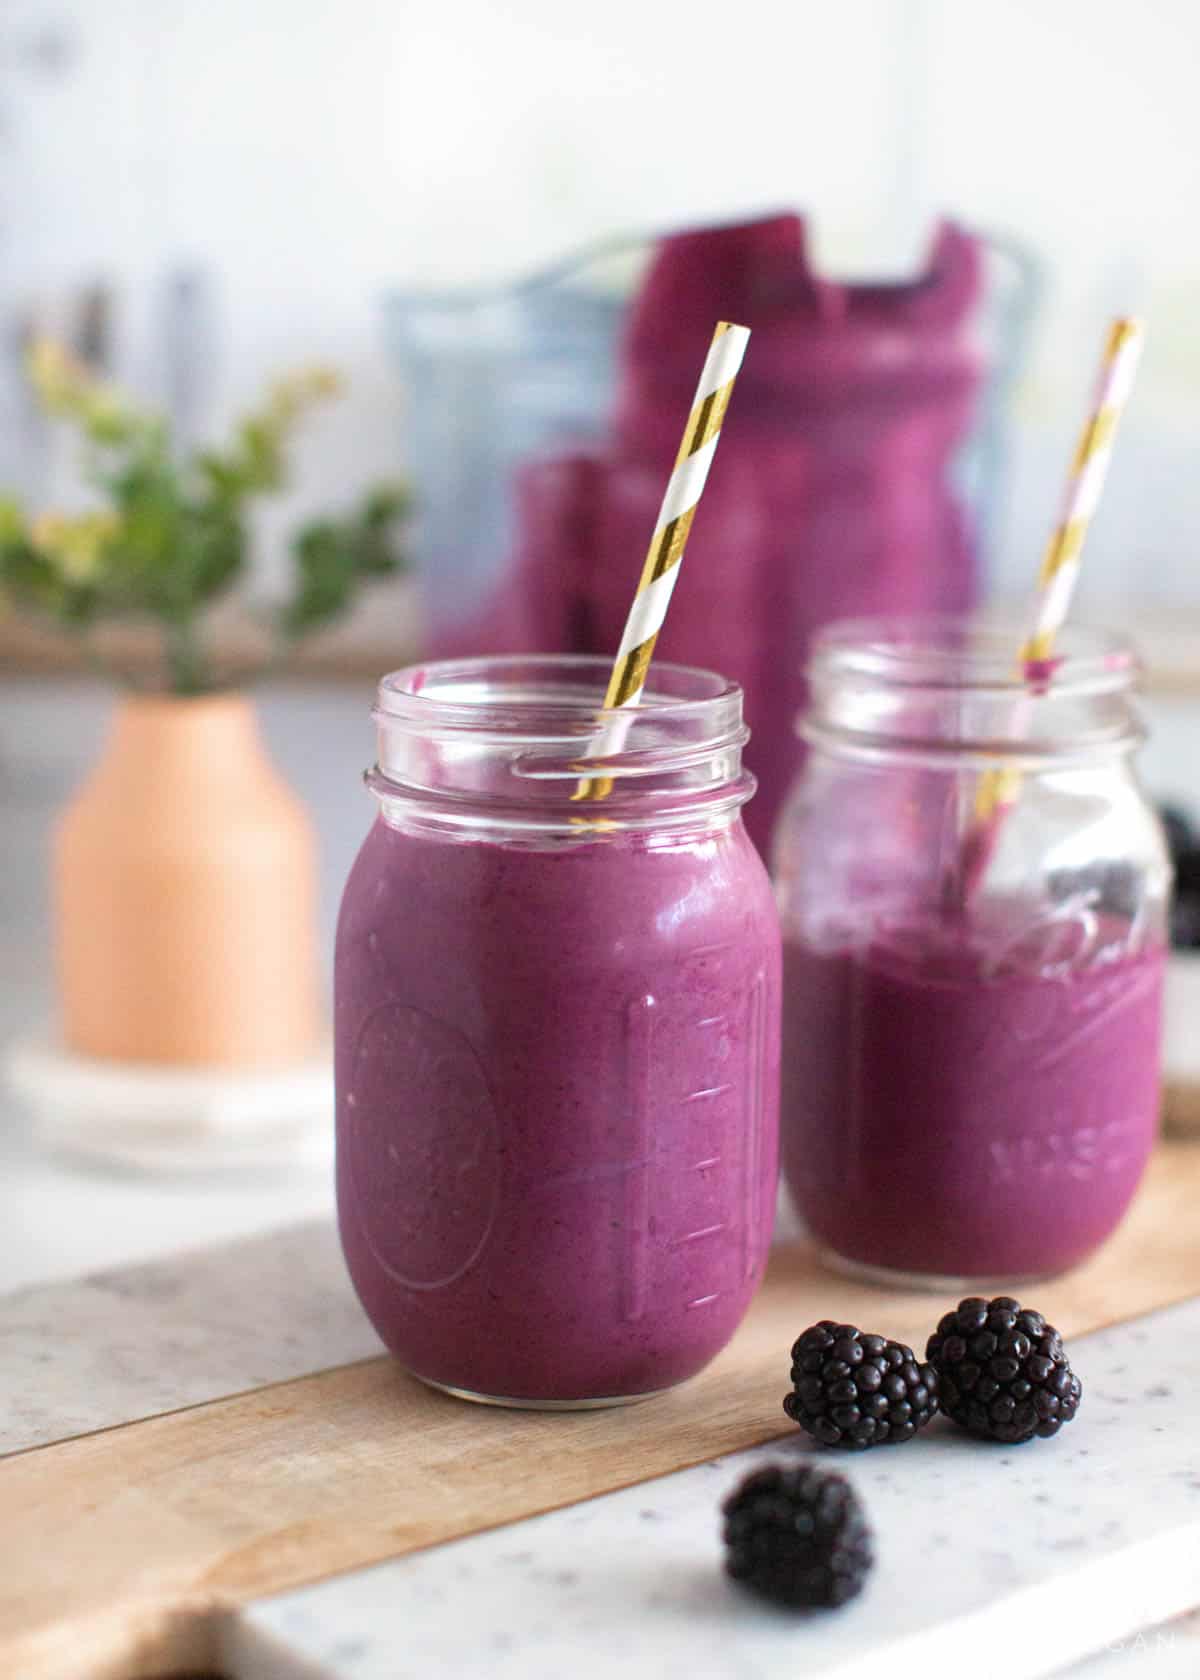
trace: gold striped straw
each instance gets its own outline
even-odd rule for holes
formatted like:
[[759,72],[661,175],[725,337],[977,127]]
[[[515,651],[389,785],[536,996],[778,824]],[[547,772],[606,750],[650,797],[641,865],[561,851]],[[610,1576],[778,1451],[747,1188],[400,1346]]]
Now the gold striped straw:
[[[1024,733],[1034,693],[1048,678],[1056,637],[1066,619],[1079,574],[1084,543],[1106,479],[1118,425],[1134,381],[1144,341],[1144,323],[1136,318],[1117,318],[1108,330],[1095,393],[1069,472],[1060,517],[1053,530],[1040,567],[1031,628],[1018,653],[1019,668],[1027,684],[1026,697],[1017,712],[1017,733]],[[992,853],[999,821],[1017,798],[1021,780],[1019,769],[1004,766],[986,772],[980,779],[973,806],[973,835],[967,846],[976,859],[975,879]]]
[[[604,699],[605,710],[629,710],[639,705],[655,644],[667,611],[693,519],[720,436],[724,415],[750,334],[748,328],[720,321],[715,329],[618,650]],[[590,742],[586,757],[597,758],[619,751],[631,720],[614,719]],[[604,799],[612,791],[613,779],[604,775],[583,778],[572,797],[576,800]]]

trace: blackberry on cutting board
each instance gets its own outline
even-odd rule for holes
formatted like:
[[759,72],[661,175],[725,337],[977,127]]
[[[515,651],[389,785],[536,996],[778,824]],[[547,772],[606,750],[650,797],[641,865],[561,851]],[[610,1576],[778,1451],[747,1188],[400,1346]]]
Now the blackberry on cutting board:
[[1200,947],[1200,851],[1193,846],[1173,856],[1175,874],[1173,891],[1170,902],[1170,943],[1174,949],[1195,949]]
[[942,1318],[927,1344],[927,1357],[938,1373],[940,1409],[970,1433],[1012,1445],[1039,1436],[1050,1437],[1074,1417],[1081,1399],[1081,1383],[1070,1367],[1059,1332],[1039,1313],[1022,1308],[1012,1297],[969,1297]]
[[844,1477],[809,1464],[794,1466],[769,1465],[748,1475],[723,1502],[726,1568],[730,1576],[774,1602],[797,1608],[837,1607],[859,1593],[873,1563],[872,1537],[858,1498]]
[[918,1363],[911,1348],[878,1335],[865,1334],[852,1325],[826,1320],[807,1328],[791,1348],[793,1392],[783,1402],[785,1413],[822,1444],[856,1450],[908,1440],[933,1417],[938,1407],[937,1378],[930,1366]]

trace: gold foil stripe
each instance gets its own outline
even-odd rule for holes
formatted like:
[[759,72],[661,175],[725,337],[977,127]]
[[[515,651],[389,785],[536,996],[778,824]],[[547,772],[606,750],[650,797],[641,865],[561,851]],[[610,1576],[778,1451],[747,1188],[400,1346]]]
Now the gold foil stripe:
[[1054,631],[1046,630],[1032,636],[1022,646],[1019,657],[1020,663],[1025,666],[1031,663],[1041,663],[1049,660],[1053,653]]
[[997,772],[989,771],[983,774],[978,784],[974,801],[974,812],[977,820],[987,820],[995,809]]
[[994,807],[993,791],[990,780],[986,777],[978,785],[974,802],[974,817],[977,822],[985,822],[991,817]]
[[605,699],[606,708],[615,708],[624,705],[643,687],[659,631],[655,630],[648,638],[628,653],[621,661],[611,680]]
[[[619,663],[612,675],[605,698],[606,709],[617,708],[627,703],[644,685],[657,638],[657,631],[628,653]],[[599,775],[586,778],[571,796],[573,801],[605,799],[611,792],[614,784],[611,776]]]
[[[603,776],[591,778],[583,782],[571,796],[573,802],[593,800],[602,800],[610,794],[614,785],[612,777]],[[571,817],[571,826],[584,827],[602,832],[613,831],[618,825],[609,819],[597,817],[593,818]]]
[[734,383],[731,379],[693,407],[690,415],[675,463],[676,467],[709,443],[721,429]]
[[639,594],[678,563],[682,557],[695,510],[693,506],[667,524],[655,537],[647,556],[638,590]]
[[1088,527],[1088,517],[1083,516],[1070,520],[1056,529],[1048,546],[1042,565],[1039,582],[1044,588],[1065,565],[1077,559],[1081,553]]
[[980,779],[974,802],[975,817],[980,820],[986,820],[993,816],[1000,806],[1012,802],[1020,785],[1021,775],[1019,770],[1009,768],[986,771]]
[[1097,411],[1084,430],[1071,470],[1074,475],[1079,475],[1092,459],[1111,444],[1120,415],[1119,408],[1108,406]]
[[1013,768],[1007,768],[995,772],[995,781],[993,791],[994,803],[996,807],[1012,803],[1021,785],[1021,772]]
[[1138,336],[1140,332],[1140,322],[1124,318],[1113,321],[1104,355],[1105,362],[1108,366],[1121,352],[1126,344]]

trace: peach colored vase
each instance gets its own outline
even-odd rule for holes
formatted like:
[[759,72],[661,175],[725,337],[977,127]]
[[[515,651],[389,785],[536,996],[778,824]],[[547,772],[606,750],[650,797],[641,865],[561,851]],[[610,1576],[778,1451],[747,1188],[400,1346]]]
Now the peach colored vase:
[[196,698],[134,697],[122,700],[102,759],[59,819],[53,861],[57,956],[64,1039],[69,1050],[91,1057],[179,1066],[245,1068],[287,1065],[311,1056],[321,1037],[315,935],[315,843],[308,815],[274,770],[263,750],[253,706],[239,694]]

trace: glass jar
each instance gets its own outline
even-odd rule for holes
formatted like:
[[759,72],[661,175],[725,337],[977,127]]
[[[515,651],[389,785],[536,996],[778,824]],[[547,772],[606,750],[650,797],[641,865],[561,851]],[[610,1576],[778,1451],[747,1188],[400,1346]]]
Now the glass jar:
[[739,815],[755,784],[742,765],[741,690],[711,673],[656,664],[642,707],[625,714],[621,749],[601,761],[612,790],[604,800],[580,799],[580,761],[614,715],[602,709],[608,662],[588,657],[500,658],[438,662],[385,677],[377,693],[378,766],[367,778],[381,809],[345,887],[337,940],[335,999],[339,1220],[349,1271],[366,1310],[385,1342],[419,1378],[473,1400],[546,1407],[597,1405],[642,1397],[694,1375],[732,1336],[763,1273],[773,1217],[777,1156],[779,934],[771,887]]
[[[801,729],[812,751],[775,831],[775,877],[784,935],[784,1042],[780,1136],[786,1180],[799,1211],[826,1256],[862,1274],[949,1289],[971,1281],[1056,1274],[1088,1256],[1117,1226],[1139,1181],[1156,1133],[1169,866],[1161,827],[1137,780],[1132,759],[1143,733],[1130,698],[1139,665],[1122,637],[1073,629],[1063,633],[1044,687],[1032,696],[1014,672],[1020,627],[931,618],[848,622],[820,636],[810,666],[812,704]],[[1003,801],[990,821],[980,815],[985,772],[1003,770]]]

